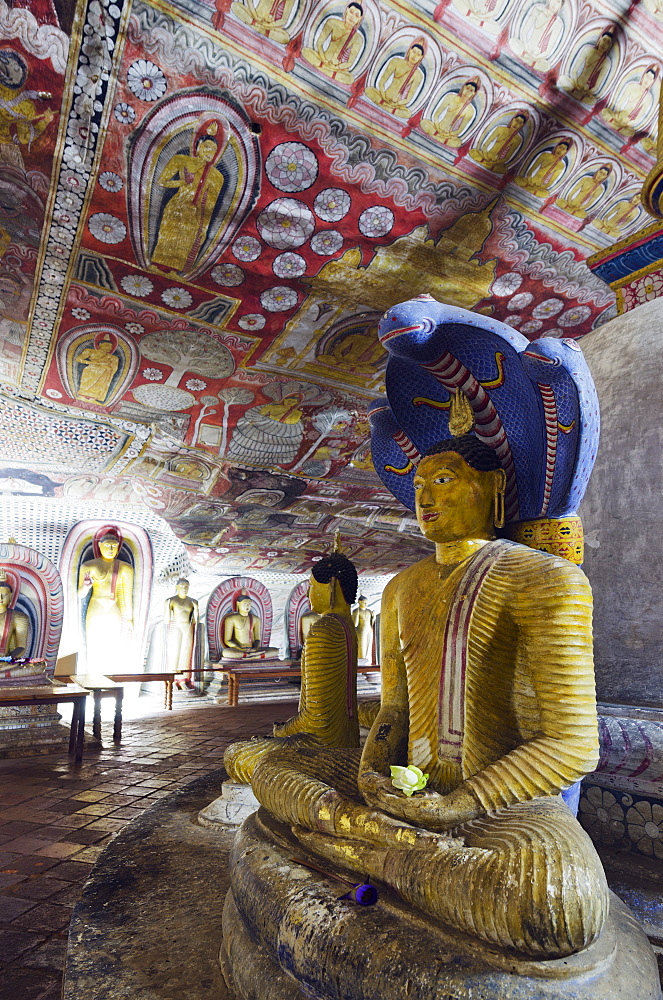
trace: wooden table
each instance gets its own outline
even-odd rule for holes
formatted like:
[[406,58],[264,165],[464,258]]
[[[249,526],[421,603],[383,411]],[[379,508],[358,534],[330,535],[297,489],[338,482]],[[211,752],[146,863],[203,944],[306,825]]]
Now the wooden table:
[[67,684],[44,687],[38,686],[28,687],[4,688],[0,689],[0,707],[22,707],[31,705],[73,703],[73,708],[69,744],[69,753],[75,755],[75,764],[79,765],[82,761],[84,742],[85,704],[88,694],[88,690],[75,684]]
[[[256,665],[239,665],[235,666],[225,665],[217,666],[213,669],[220,670],[225,674],[228,684],[228,697],[227,704],[234,707],[238,705],[241,679],[282,678],[294,678],[301,677],[301,669],[297,666],[280,666],[276,664],[263,666]],[[380,671],[380,667],[376,665],[366,666],[357,666],[357,673],[371,673]]]
[[124,689],[122,685],[105,676],[83,675],[74,675],[67,679],[77,684],[93,694],[94,703],[93,720],[92,728],[95,739],[101,740],[101,700],[105,697],[115,697],[115,709],[113,735],[113,742],[120,742],[122,730],[122,708]]
[[173,685],[176,678],[181,674],[185,674],[184,670],[178,673],[174,672],[165,672],[127,673],[108,674],[107,676],[111,681],[123,684],[135,682],[138,683],[145,683],[155,681],[163,681],[165,686],[164,695],[164,707],[169,710],[172,710],[173,693]]

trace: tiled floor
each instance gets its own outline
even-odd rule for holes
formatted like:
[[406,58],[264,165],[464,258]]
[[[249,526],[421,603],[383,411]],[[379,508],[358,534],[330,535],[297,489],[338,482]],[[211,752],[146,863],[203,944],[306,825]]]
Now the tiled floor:
[[176,702],[173,712],[157,712],[145,718],[124,722],[122,743],[117,748],[111,743],[112,723],[103,726],[104,750],[86,753],[82,766],[75,768],[67,756],[41,756],[0,760],[0,1000],[59,1000],[67,932],[73,905],[92,866],[110,838],[157,800],[196,777],[221,766],[224,747],[237,738],[269,732],[274,718],[288,718],[294,705],[247,704],[231,709],[198,702]]

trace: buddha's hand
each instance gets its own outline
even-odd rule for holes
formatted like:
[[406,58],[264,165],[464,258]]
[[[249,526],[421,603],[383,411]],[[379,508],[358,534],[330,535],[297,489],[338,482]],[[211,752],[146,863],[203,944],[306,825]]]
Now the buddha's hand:
[[415,825],[438,831],[446,831],[477,817],[483,810],[474,795],[468,790],[461,787],[446,795],[430,790],[418,792],[408,797],[394,788],[391,778],[384,777],[376,772],[365,772],[359,775],[359,788],[367,804],[385,811],[390,815],[404,820]]

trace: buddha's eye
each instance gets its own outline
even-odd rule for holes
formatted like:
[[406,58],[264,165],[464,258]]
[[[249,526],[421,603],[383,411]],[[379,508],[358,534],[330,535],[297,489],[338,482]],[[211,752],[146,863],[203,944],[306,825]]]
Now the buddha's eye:
[[415,481],[413,484],[413,487],[415,491],[421,489],[423,485],[423,483],[419,481]]
[[437,477],[434,481],[435,484],[443,484],[448,482],[452,480],[453,477],[449,476],[439,476],[441,477]]

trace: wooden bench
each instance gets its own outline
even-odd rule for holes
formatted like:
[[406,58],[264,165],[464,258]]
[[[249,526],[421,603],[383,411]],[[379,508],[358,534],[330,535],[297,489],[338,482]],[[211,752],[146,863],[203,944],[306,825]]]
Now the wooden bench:
[[33,705],[45,704],[56,705],[66,703],[74,704],[70,731],[69,748],[69,753],[74,755],[74,764],[79,765],[82,761],[84,742],[85,707],[88,690],[75,684],[67,684],[60,686],[56,685],[51,687],[29,686],[11,688],[7,687],[0,689],[0,707],[22,707]]
[[[237,706],[239,702],[239,693],[241,680],[285,678],[296,678],[301,677],[301,669],[297,666],[282,666],[270,665],[262,667],[258,666],[236,666],[218,665],[213,669],[220,670],[226,676],[228,687],[228,706]],[[357,673],[371,673],[380,671],[380,667],[376,665],[365,666],[357,666]]]
[[120,742],[122,730],[122,706],[124,690],[123,686],[104,676],[98,677],[87,675],[73,675],[66,680],[85,688],[88,692],[92,693],[94,701],[93,722],[92,728],[94,737],[101,741],[101,700],[105,697],[115,697],[115,709],[113,735],[113,742]]
[[173,687],[175,679],[185,672],[147,672],[145,673],[115,673],[106,675],[110,680],[119,684],[134,683],[145,683],[155,681],[163,681],[165,686],[164,693],[164,708],[172,711],[173,693]]

